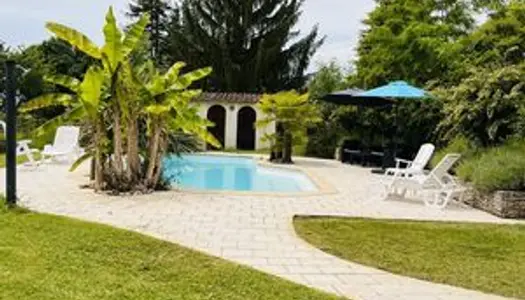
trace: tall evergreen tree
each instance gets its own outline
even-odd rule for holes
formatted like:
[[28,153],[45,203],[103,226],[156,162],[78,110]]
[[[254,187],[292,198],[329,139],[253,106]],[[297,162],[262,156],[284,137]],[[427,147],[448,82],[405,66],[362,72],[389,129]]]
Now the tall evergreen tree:
[[186,0],[182,4],[179,12],[174,14],[169,32],[170,54],[173,60],[184,60],[194,67],[212,65],[214,70],[209,83],[209,89],[221,91],[246,92],[262,92],[304,87],[305,82],[304,73],[308,66],[311,58],[324,40],[318,38],[317,26],[300,39],[300,32],[294,29],[301,14],[301,7],[304,0]]
[[165,0],[132,0],[129,4],[129,11],[126,15],[135,21],[137,19],[145,13],[147,13],[151,16],[150,21],[146,30],[149,34],[150,44],[152,57],[154,57],[158,64],[162,64],[165,52],[167,31],[169,23],[169,12],[171,8],[170,4]]

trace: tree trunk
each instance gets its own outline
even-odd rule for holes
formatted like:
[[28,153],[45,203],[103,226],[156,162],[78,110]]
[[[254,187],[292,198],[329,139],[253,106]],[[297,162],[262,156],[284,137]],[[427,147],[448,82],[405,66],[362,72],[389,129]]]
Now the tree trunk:
[[127,147],[127,161],[128,165],[127,172],[132,184],[136,184],[141,174],[139,151],[138,122],[136,118],[130,117],[128,121],[128,129],[127,136],[128,134]]
[[151,186],[154,180],[154,173],[157,161],[157,157],[159,148],[159,144],[161,141],[161,127],[158,120],[152,120],[153,129],[153,133],[149,141],[149,143],[148,166],[145,179],[146,186]]
[[289,132],[285,132],[283,135],[283,150],[282,163],[289,164],[293,163],[292,158],[292,136]]
[[96,125],[95,134],[96,138],[95,160],[95,180],[94,187],[95,191],[101,191],[104,186],[104,179],[103,156],[103,152],[102,146],[104,137],[103,134],[103,124],[99,123],[102,121],[98,121]]
[[122,180],[123,170],[124,169],[123,164],[123,151],[121,126],[121,122],[120,110],[118,109],[118,105],[116,102],[115,106],[113,118],[114,118],[113,133],[114,152],[113,163],[113,167],[117,176]]
[[96,167],[95,168],[96,163],[95,162],[96,160],[94,156],[91,160],[90,165],[90,180],[93,181],[95,180],[95,173]]
[[167,144],[168,142],[166,137],[164,137],[160,143],[161,146],[157,154],[156,165],[155,173],[154,174],[152,183],[151,188],[155,189],[159,184],[160,178],[162,174],[162,160],[167,148]]

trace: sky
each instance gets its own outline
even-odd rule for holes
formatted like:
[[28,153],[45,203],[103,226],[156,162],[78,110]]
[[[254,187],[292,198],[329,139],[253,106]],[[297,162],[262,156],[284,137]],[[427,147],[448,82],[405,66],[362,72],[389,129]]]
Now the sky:
[[[105,13],[109,5],[113,5],[116,12],[120,14],[119,20],[124,20],[123,16],[127,6],[128,0],[0,0],[0,40],[6,42],[10,47],[15,47],[39,42],[49,37],[44,27],[45,22],[50,20],[66,24],[85,33],[95,41],[100,43],[102,39],[101,30]],[[303,9],[303,14],[297,26],[304,34],[308,33],[315,24],[319,24],[321,35],[326,35],[326,40],[313,59],[309,71],[315,71],[320,64],[335,60],[344,67],[348,66],[350,61],[354,59],[355,51],[360,32],[363,28],[361,22],[375,5],[373,0],[306,0]]]

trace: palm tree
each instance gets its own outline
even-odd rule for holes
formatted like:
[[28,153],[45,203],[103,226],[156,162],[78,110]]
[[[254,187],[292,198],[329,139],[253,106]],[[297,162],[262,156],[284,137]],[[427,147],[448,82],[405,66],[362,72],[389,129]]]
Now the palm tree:
[[263,119],[258,122],[258,126],[265,127],[272,123],[277,124],[278,129],[276,133],[266,135],[264,138],[270,141],[272,148],[272,153],[282,153],[282,157],[277,159],[282,163],[292,163],[292,154],[293,146],[306,144],[307,140],[307,128],[322,121],[320,112],[316,106],[308,101],[310,95],[306,94],[300,94],[295,91],[289,91],[270,95],[268,94],[263,96],[258,106],[265,115]]

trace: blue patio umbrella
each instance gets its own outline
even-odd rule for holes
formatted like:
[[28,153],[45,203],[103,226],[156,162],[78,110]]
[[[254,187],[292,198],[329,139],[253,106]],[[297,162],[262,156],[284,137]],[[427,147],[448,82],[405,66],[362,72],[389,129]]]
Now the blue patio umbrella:
[[362,98],[358,97],[365,91],[358,89],[346,89],[348,90],[339,91],[328,94],[321,98],[324,101],[340,105],[353,105],[363,107],[376,107],[387,106],[393,104],[394,102],[393,100],[382,97],[370,97]]
[[[428,92],[424,90],[410,85],[404,81],[395,81],[386,85],[363,92],[355,96],[355,98],[365,100],[369,98],[374,99],[380,98],[392,100],[397,99],[417,99],[430,98],[431,96]],[[393,159],[396,157],[397,151],[397,143],[395,137],[394,139]],[[397,133],[397,110],[395,110],[395,121],[396,135]],[[393,160],[389,163],[392,164]]]
[[358,98],[381,98],[394,99],[405,98],[420,99],[430,97],[430,95],[424,90],[410,85],[404,81],[394,81],[387,85],[363,92],[357,95]]

